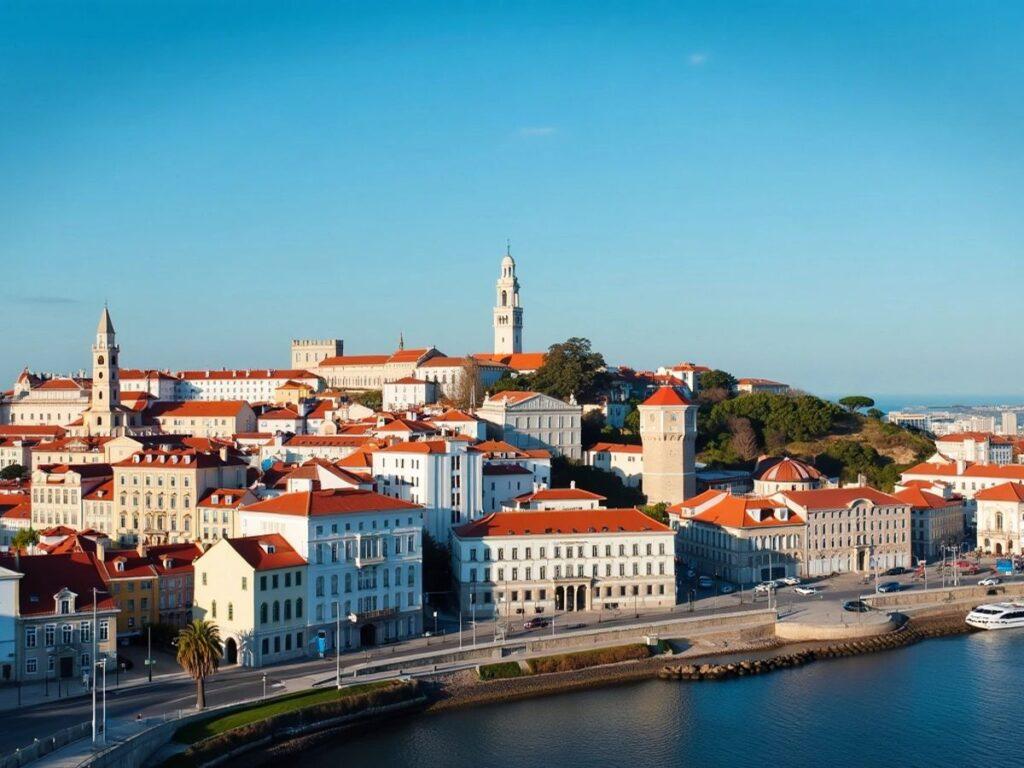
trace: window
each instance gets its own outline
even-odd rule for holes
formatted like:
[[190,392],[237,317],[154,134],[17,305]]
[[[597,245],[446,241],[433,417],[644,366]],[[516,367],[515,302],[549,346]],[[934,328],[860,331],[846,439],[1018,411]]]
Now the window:
[[87,621],[80,622],[80,638],[83,643],[87,642],[91,642],[91,622]]
[[37,645],[37,627],[27,627],[25,631],[25,648],[35,648]]
[[217,619],[217,607],[216,600],[211,601],[211,614],[212,618]]
[[107,641],[109,636],[109,625],[107,620],[102,620],[99,624],[99,641]]
[[229,602],[228,607],[228,613],[227,617],[229,621],[233,620],[233,603]]
[[260,624],[266,624],[268,620],[268,608],[267,603],[261,603],[260,612]]
[[37,660],[34,658],[27,658],[26,661],[26,674],[36,674],[38,670]]
[[55,636],[56,628],[54,624],[45,625],[44,632],[44,643],[45,647],[50,648],[55,645]]
[[[295,614],[296,618],[302,618],[303,614],[303,601],[301,597],[296,599],[295,608]],[[298,644],[301,645],[301,640]],[[301,632],[300,635],[301,638]]]
[[68,645],[72,643],[73,634],[73,630],[71,624],[63,624],[62,627],[62,640],[63,644]]
[[241,577],[241,587],[242,591],[247,591],[247,578],[248,577],[245,576]]

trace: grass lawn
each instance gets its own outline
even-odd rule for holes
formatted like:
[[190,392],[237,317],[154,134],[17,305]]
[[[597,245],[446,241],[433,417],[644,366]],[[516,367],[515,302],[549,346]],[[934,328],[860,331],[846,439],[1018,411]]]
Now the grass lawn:
[[481,665],[479,669],[479,675],[480,679],[485,681],[489,680],[513,678],[522,676],[524,674],[520,666],[517,662],[502,662],[486,665]]
[[186,725],[175,733],[174,740],[184,744],[192,744],[204,739],[244,725],[288,712],[350,697],[393,685],[391,680],[355,685],[338,690],[333,687],[303,691],[276,698],[270,701]]

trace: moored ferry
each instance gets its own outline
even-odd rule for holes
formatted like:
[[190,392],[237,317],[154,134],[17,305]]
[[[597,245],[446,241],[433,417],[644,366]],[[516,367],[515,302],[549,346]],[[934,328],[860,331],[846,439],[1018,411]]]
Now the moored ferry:
[[981,605],[975,608],[968,614],[965,620],[968,625],[981,629],[990,630],[1024,627],[1024,603],[1003,602]]

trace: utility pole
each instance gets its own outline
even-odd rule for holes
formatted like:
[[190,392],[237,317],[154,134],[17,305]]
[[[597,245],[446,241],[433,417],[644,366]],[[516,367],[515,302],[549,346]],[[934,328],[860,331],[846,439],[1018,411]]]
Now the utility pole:
[[340,608],[340,604],[335,600],[336,614],[336,634],[335,638],[336,658],[336,688],[340,689],[341,685],[340,682],[341,678],[340,673]]
[[96,646],[95,633],[97,629],[97,587],[92,587],[92,595],[93,621],[92,626],[93,632],[91,676],[92,690],[92,743],[95,744],[97,740],[96,689],[96,665],[98,662],[96,655]]
[[152,674],[153,662],[151,648],[151,626],[147,624],[147,656],[148,682],[152,683]]

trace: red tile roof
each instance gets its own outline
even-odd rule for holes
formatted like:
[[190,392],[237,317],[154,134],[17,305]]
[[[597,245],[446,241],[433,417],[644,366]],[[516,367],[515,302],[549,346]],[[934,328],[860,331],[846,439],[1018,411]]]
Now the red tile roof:
[[543,352],[531,353],[526,353],[499,354],[491,353],[482,353],[474,354],[473,357],[478,360],[499,363],[508,367],[519,371],[528,370],[535,370],[541,367],[544,363],[547,354]]
[[304,369],[273,369],[259,368],[257,369],[190,370],[177,372],[178,377],[185,380],[229,380],[236,379],[245,380],[278,379],[319,378],[314,374]]
[[895,497],[908,504],[915,509],[938,509],[953,506],[959,506],[963,505],[963,499],[958,497],[947,499],[914,485],[893,493]]
[[636,454],[642,454],[643,450],[642,445],[638,445],[608,442],[599,442],[586,449],[591,452],[623,453]]
[[521,502],[530,501],[570,501],[575,500],[580,501],[605,500],[607,497],[578,488],[548,488],[520,495],[514,499]]
[[906,503],[891,495],[870,487],[848,487],[846,488],[828,488],[781,492],[784,496],[806,509],[816,510],[823,509],[837,509],[846,507],[858,500],[864,499],[878,506],[902,505]]
[[150,408],[149,415],[154,418],[195,418],[218,417],[235,417],[244,409],[249,407],[247,402],[243,400],[213,401],[205,401],[196,400],[192,401],[157,403]]
[[331,489],[288,493],[246,506],[242,509],[246,511],[308,517],[375,512],[375,511],[416,510],[423,509],[419,505],[370,491],[351,489]]
[[557,534],[665,532],[671,533],[671,529],[635,509],[595,509],[591,510],[522,511],[497,512],[457,528],[454,533],[461,538],[478,538],[490,536],[548,535]]
[[653,394],[644,401],[641,405],[646,406],[680,406],[691,405],[690,401],[681,395],[676,387],[670,386],[662,386]]
[[0,425],[0,436],[7,437],[37,437],[42,438],[46,437],[55,438],[64,437],[65,431],[62,427],[45,425]]
[[744,497],[724,494],[717,503],[695,515],[692,520],[722,527],[737,528],[758,528],[803,525],[805,521],[795,513],[788,513],[788,519],[782,520],[775,515],[777,510],[787,509],[785,504],[765,498]]
[[975,500],[997,501],[1024,502],[1024,484],[1013,482],[1010,482],[985,489],[976,493]]
[[97,589],[97,608],[104,611],[115,609],[114,599],[106,592],[106,584],[102,578],[99,566],[94,554],[85,552],[74,552],[70,554],[21,556],[16,565],[13,558],[0,559],[0,565],[23,574],[19,588],[20,613],[25,616],[52,615],[55,611],[54,596],[65,588],[76,594],[76,608],[78,612],[91,611],[93,606],[93,588]]
[[255,570],[273,570],[307,565],[307,561],[296,551],[290,545],[284,537],[279,534],[264,534],[266,535],[223,539]]
[[770,482],[811,482],[821,479],[822,475],[816,468],[802,461],[789,457],[777,457],[760,460],[754,471],[754,478]]
[[442,414],[430,417],[426,420],[431,423],[462,422],[476,422],[480,420],[474,416],[457,409],[449,409]]

